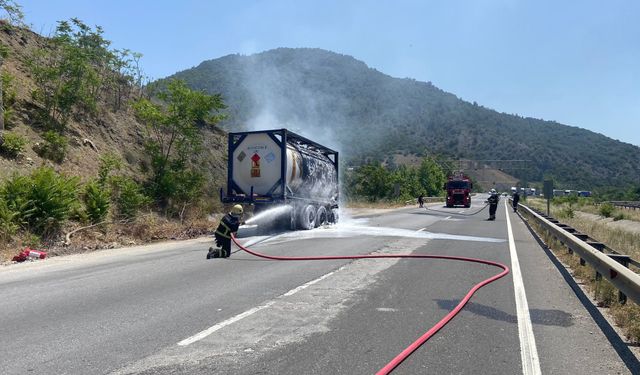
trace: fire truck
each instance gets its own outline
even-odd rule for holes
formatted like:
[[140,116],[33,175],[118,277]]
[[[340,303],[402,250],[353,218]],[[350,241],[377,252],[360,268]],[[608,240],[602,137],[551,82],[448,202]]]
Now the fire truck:
[[446,203],[446,207],[462,206],[469,208],[471,205],[471,192],[473,185],[469,177],[460,172],[448,177],[448,181],[445,183],[444,188],[447,192]]

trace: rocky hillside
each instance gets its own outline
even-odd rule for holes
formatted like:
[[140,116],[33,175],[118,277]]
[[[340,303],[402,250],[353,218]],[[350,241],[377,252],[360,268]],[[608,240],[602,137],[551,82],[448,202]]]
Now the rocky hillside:
[[[8,47],[8,56],[5,60],[2,69],[10,77],[11,83],[5,90],[15,92],[15,101],[12,105],[4,104],[13,113],[6,125],[8,132],[20,135],[28,141],[21,152],[16,158],[0,157],[0,180],[14,173],[25,174],[42,165],[47,165],[67,174],[80,176],[83,181],[96,175],[101,154],[111,153],[122,159],[125,173],[141,180],[148,167],[148,161],[143,148],[144,127],[136,119],[127,101],[118,111],[104,101],[98,103],[96,111],[91,115],[77,110],[70,118],[62,133],[69,141],[66,157],[59,163],[42,158],[34,151],[39,143],[43,143],[43,135],[47,129],[39,120],[38,113],[42,108],[42,102],[33,99],[32,94],[36,87],[29,65],[35,54],[46,47],[46,38],[25,29],[13,27],[1,27],[0,32],[0,42]],[[226,175],[226,141],[225,134],[220,128],[205,132],[203,152],[201,158],[209,185],[215,186],[210,195],[215,195],[216,188],[221,185]]]
[[476,103],[469,103],[426,82],[390,77],[351,57],[317,49],[298,49],[280,48],[249,56],[231,55],[203,62],[196,67],[177,73],[173,77],[183,79],[192,87],[214,93],[222,93],[229,108],[230,117],[225,126],[229,129],[258,129],[286,127],[340,149],[348,161],[358,163],[368,159],[388,160],[393,155],[410,155],[441,154],[454,159],[499,160],[526,160],[526,168],[502,171],[528,181],[541,181],[546,177],[554,178],[557,186],[579,189],[591,189],[607,186],[625,186],[636,183],[640,168],[640,148],[587,130],[548,121],[497,112]]

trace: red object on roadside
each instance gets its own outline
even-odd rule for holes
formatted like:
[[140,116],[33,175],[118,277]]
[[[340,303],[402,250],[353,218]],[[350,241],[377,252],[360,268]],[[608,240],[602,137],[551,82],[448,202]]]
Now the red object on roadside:
[[47,253],[42,251],[34,250],[27,247],[21,252],[18,255],[14,256],[12,260],[18,262],[22,262],[27,260],[28,259],[45,259],[47,255]]

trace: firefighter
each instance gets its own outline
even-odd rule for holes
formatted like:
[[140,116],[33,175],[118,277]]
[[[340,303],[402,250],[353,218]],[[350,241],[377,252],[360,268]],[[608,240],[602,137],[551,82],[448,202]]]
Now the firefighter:
[[490,195],[486,202],[487,203],[489,204],[489,210],[490,216],[488,220],[492,221],[495,220],[495,215],[497,208],[499,200],[499,196],[496,191],[495,189],[491,189]]
[[215,232],[215,239],[216,247],[221,248],[221,249],[210,247],[207,255],[207,259],[220,257],[227,258],[231,255],[231,234],[235,235],[237,233],[239,226],[244,223],[241,221],[243,214],[243,207],[238,204],[232,207],[231,212],[227,213],[221,220],[220,223]]
[[516,212],[517,212],[518,203],[520,199],[520,196],[517,190],[516,190],[513,195],[512,197],[513,211]]

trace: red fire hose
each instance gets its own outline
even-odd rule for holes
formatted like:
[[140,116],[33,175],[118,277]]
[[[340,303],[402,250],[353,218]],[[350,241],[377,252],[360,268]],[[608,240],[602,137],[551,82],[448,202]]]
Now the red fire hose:
[[502,269],[502,272],[482,281],[469,290],[456,307],[445,316],[435,325],[400,353],[386,365],[375,374],[380,375],[385,375],[391,373],[395,368],[457,315],[475,293],[479,289],[486,285],[503,277],[509,273],[509,268],[503,264],[487,260],[472,258],[455,256],[437,255],[415,254],[379,254],[375,255],[369,254],[364,255],[332,256],[293,257],[283,256],[274,256],[256,252],[249,249],[241,245],[232,234],[232,240],[239,248],[252,255],[266,259],[290,261],[328,260],[369,259],[392,258],[409,258],[432,259],[439,259],[479,263],[494,266]]

